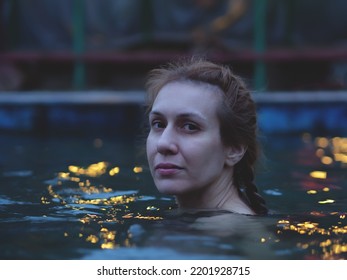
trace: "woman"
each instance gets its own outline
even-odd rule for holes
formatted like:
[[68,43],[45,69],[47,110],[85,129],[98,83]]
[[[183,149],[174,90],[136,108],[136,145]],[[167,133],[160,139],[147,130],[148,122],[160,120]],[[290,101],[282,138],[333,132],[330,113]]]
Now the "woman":
[[233,74],[229,68],[201,59],[193,60],[187,62],[167,65],[169,67],[151,70],[147,84],[148,96],[148,114],[150,129],[146,144],[148,163],[156,186],[161,193],[175,195],[179,208],[187,210],[225,210],[229,212],[252,215],[268,213],[264,199],[260,196],[254,183],[254,165],[257,159],[258,149],[256,137],[257,127],[256,108],[248,90],[241,78]]

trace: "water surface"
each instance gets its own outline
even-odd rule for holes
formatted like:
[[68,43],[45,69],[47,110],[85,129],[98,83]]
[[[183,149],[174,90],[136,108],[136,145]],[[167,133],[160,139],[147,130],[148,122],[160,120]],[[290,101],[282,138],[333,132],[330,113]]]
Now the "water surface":
[[346,221],[347,189],[346,179],[347,155],[347,139],[337,135],[318,137],[307,134],[296,136],[268,136],[261,139],[264,155],[257,169],[257,184],[270,209],[270,215],[263,217],[252,217],[222,212],[181,213],[176,208],[174,198],[160,195],[155,188],[137,145],[132,139],[114,139],[110,137],[92,137],[66,136],[42,137],[25,135],[1,135],[0,140],[0,259],[347,259],[347,225]]

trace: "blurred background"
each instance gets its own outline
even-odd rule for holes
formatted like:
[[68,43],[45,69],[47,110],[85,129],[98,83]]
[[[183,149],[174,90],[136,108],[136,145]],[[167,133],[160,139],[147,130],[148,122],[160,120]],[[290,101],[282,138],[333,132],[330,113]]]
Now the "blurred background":
[[191,55],[202,55],[219,62],[231,65],[236,72],[245,77],[253,89],[260,91],[345,90],[347,86],[347,1],[341,0],[170,0],[58,0],[0,0],[0,91],[52,90],[79,90],[102,89],[110,90],[143,89],[145,74],[152,68],[167,62]]

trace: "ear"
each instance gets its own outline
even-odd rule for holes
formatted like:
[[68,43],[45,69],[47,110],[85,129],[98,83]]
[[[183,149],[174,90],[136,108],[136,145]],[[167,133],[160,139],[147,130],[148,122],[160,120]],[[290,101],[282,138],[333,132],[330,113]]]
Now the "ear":
[[245,146],[241,146],[239,147],[227,147],[226,150],[226,159],[225,164],[228,166],[233,166],[239,162],[243,157],[247,149]]

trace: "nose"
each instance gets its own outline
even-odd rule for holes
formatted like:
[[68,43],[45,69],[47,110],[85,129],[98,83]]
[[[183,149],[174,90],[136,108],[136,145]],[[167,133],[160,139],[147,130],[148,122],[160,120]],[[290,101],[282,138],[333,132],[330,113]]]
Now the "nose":
[[176,141],[175,132],[174,134],[174,129],[168,126],[162,131],[162,132],[160,136],[159,137],[157,144],[157,151],[161,154],[165,155],[176,154],[178,151],[178,147]]

